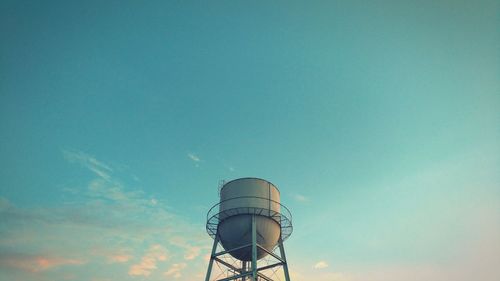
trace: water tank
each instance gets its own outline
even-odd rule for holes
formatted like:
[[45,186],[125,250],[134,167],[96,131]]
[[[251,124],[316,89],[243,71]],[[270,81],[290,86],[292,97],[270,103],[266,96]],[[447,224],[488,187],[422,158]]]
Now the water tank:
[[[257,243],[268,251],[272,251],[277,244],[281,234],[281,214],[280,193],[276,186],[266,180],[255,178],[242,178],[225,183],[220,191],[220,198],[218,220],[218,232],[220,241],[225,250],[238,248],[252,243],[252,215],[256,215],[256,221]],[[250,261],[252,257],[251,247],[246,247],[230,252],[233,257],[243,261]],[[257,257],[259,260],[267,255],[266,251],[258,248]]]
[[[208,233],[214,240],[205,281],[211,281],[214,264],[217,264],[222,273],[219,277],[225,275],[225,277],[216,280],[276,280],[266,275],[265,271],[270,272],[274,277],[280,266],[286,281],[290,280],[283,242],[292,234],[292,216],[288,209],[280,203],[280,194],[276,186],[268,181],[257,178],[241,178],[224,183],[219,189],[220,201],[208,211],[206,229]],[[257,261],[269,254],[278,262],[269,262],[265,265]],[[233,257],[243,262],[232,261]],[[219,244],[225,249],[220,249]]]

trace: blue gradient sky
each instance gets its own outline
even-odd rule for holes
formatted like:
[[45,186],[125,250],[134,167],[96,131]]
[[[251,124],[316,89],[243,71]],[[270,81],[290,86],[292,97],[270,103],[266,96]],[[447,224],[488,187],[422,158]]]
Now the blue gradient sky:
[[153,280],[202,280],[211,243],[204,230],[205,213],[217,200],[218,180],[252,176],[268,179],[280,187],[283,202],[294,214],[295,231],[286,244],[294,281],[498,280],[500,259],[500,40],[499,1],[302,1],[263,2],[224,1],[196,2],[166,1],[1,1],[0,8],[0,280]]

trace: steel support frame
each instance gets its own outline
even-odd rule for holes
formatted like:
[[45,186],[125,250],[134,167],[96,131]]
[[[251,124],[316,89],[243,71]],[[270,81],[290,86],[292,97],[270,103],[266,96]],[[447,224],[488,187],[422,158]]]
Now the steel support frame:
[[[272,281],[272,279],[260,272],[278,266],[282,266],[285,277],[285,281],[290,281],[290,280],[283,242],[282,238],[279,239],[278,244],[280,255],[278,255],[269,251],[257,243],[256,216],[258,215],[252,214],[252,243],[232,249],[217,252],[217,247],[220,242],[218,232],[215,236],[205,281],[210,281],[214,261],[238,273],[232,276],[216,280],[214,281],[227,281],[236,280],[247,281],[245,280],[256,281],[261,280]],[[251,247],[252,255],[252,261],[243,261],[241,264],[241,268],[239,268],[226,262],[218,257],[225,254],[229,254],[233,251],[242,249],[247,247]],[[260,249],[266,252],[273,257],[279,261],[276,263],[260,267],[257,266],[257,249]]]

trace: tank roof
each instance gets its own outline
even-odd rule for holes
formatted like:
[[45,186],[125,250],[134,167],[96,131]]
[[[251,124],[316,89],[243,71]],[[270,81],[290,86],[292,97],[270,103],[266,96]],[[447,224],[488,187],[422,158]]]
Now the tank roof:
[[280,190],[279,189],[276,185],[269,181],[261,178],[255,177],[242,177],[244,178],[240,178],[234,179],[224,183],[222,187],[221,187],[219,191],[221,192],[227,184],[237,181],[241,180],[245,180],[252,179],[261,180],[266,182],[270,184],[275,187],[279,194],[280,194]]

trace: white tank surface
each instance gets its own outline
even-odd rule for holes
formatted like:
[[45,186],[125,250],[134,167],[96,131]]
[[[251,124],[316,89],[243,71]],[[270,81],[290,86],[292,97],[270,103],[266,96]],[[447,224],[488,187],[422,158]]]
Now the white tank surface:
[[[255,178],[242,178],[225,183],[220,192],[219,215],[218,233],[221,243],[226,250],[241,247],[252,243],[252,215],[255,213],[257,238],[257,243],[269,251],[272,251],[278,243],[281,233],[280,193],[276,186],[266,180]],[[230,252],[232,256],[243,261],[250,261],[252,258],[251,246]],[[259,260],[268,254],[263,250],[258,248],[257,257]]]

